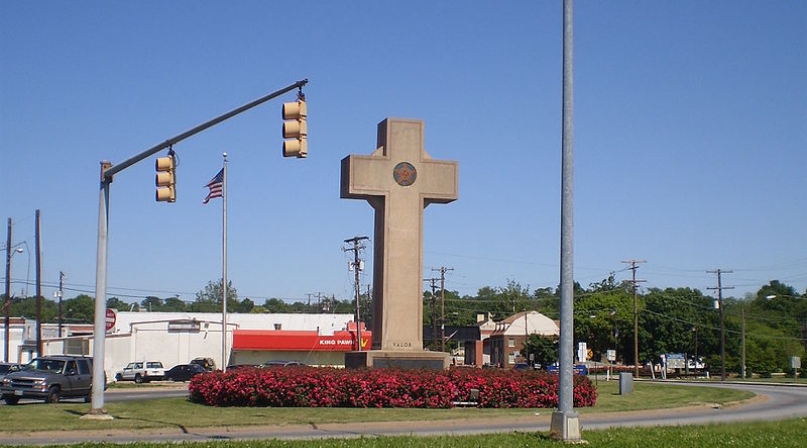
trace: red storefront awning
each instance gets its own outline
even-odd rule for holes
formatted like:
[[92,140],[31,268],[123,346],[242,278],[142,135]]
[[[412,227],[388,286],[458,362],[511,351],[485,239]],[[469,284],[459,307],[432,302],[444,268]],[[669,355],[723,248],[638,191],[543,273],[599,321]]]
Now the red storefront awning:
[[[233,350],[296,351],[357,351],[356,335],[355,331],[337,331],[332,335],[320,335],[316,331],[256,330],[233,330]],[[371,344],[372,336],[370,331],[361,331],[361,350],[368,350]]]

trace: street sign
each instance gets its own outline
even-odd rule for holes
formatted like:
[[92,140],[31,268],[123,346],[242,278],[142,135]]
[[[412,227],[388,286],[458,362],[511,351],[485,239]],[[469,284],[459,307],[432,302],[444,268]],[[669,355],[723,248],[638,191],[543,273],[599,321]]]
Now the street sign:
[[107,308],[106,311],[105,327],[107,332],[108,332],[114,328],[116,321],[116,313],[114,309]]
[[682,369],[686,368],[686,363],[685,354],[681,353],[667,353],[666,356],[666,364],[668,368],[677,368]]
[[579,342],[578,345],[578,350],[577,354],[579,362],[585,362],[587,359],[588,352],[587,350],[587,346],[586,342]]
[[616,360],[616,350],[610,349],[608,350],[607,351],[607,360],[611,362],[617,361]]

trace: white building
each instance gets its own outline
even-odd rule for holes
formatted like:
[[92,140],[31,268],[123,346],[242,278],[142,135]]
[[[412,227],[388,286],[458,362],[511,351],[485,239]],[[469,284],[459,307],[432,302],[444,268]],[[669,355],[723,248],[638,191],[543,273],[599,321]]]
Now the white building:
[[[113,379],[116,373],[131,361],[161,361],[166,368],[186,363],[197,357],[213,358],[218,366],[238,364],[259,364],[270,359],[283,359],[300,361],[313,365],[344,365],[344,352],[354,347],[350,341],[355,329],[352,314],[228,314],[226,337],[222,339],[222,315],[218,313],[130,312],[116,312],[113,324],[106,334],[104,367],[108,378]],[[43,354],[69,354],[92,355],[93,325],[64,325],[63,337],[59,339],[56,324],[42,324]],[[25,363],[36,357],[36,321],[16,317],[10,326],[9,362]],[[362,331],[362,342],[371,335]]]
[[520,351],[525,341],[533,334],[544,336],[559,336],[559,327],[556,322],[544,315],[535,311],[525,311],[513,315],[496,323],[495,329],[490,336],[491,364],[506,368],[511,368],[518,362],[529,362],[521,357]]

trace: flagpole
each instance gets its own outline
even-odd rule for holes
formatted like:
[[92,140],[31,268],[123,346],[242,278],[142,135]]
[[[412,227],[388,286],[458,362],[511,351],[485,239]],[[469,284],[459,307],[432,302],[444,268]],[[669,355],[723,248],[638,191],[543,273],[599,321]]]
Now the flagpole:
[[223,207],[222,214],[223,218],[222,231],[222,314],[222,362],[221,367],[222,371],[226,371],[227,363],[227,300],[228,296],[227,267],[227,154],[223,153],[222,200]]

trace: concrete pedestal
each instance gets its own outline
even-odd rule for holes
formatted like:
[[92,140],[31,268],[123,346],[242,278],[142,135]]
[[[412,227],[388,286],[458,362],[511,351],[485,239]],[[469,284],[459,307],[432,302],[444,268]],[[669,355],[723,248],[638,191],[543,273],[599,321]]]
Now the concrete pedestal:
[[623,372],[619,374],[619,394],[624,395],[632,393],[633,389],[633,377],[632,373],[627,372]]
[[559,411],[552,414],[550,429],[550,435],[552,438],[570,443],[582,443],[579,420],[579,416],[577,412],[571,411],[561,412]]
[[425,368],[442,370],[449,368],[449,353],[422,351],[411,352],[376,350],[369,350],[371,351],[351,352],[345,353],[345,367],[349,369],[364,368],[385,368],[416,369]]

